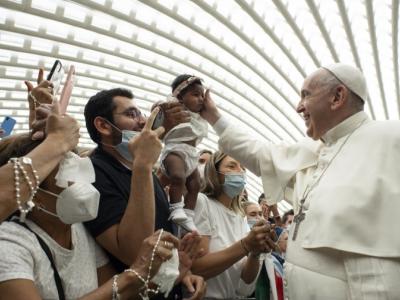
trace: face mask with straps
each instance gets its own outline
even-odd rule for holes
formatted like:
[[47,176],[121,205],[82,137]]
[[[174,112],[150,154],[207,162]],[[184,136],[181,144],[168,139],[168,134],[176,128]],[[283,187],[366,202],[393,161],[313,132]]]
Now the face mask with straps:
[[246,184],[246,177],[244,172],[227,173],[217,172],[224,175],[224,179],[223,188],[224,193],[232,199],[240,194],[243,190]]
[[112,145],[104,143],[101,143],[104,145],[110,147],[115,148],[120,155],[125,159],[130,162],[132,162],[133,158],[129,149],[128,145],[130,140],[136,136],[141,133],[139,131],[123,130],[120,129],[116,126],[106,119],[103,119],[119,132],[121,133],[121,141],[120,143],[116,145]]

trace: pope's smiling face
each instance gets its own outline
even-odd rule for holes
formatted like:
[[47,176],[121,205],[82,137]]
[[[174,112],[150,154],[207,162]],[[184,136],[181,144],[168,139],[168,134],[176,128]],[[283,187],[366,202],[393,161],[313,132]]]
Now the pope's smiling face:
[[334,96],[330,87],[325,84],[323,79],[327,76],[325,69],[320,69],[315,72],[305,79],[301,92],[301,99],[297,107],[296,111],[301,114],[305,122],[307,129],[307,135],[315,140],[320,139],[330,128],[330,117],[332,112],[330,99]]

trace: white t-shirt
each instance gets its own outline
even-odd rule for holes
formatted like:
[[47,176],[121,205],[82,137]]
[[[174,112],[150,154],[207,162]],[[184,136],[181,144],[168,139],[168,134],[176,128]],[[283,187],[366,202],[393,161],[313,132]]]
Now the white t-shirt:
[[[54,278],[54,274],[49,260],[45,253],[42,249],[35,235],[22,226],[14,222],[3,222],[0,226],[0,282],[13,279],[27,279],[33,281],[43,299],[58,299],[58,294]],[[26,224],[43,239],[51,251],[57,269],[62,281],[65,295],[67,299],[75,299],[84,295],[92,291],[98,287],[97,272],[97,268],[105,265],[108,260],[101,248],[97,245],[93,239],[81,223],[73,224],[71,230],[73,248],[70,250],[62,247],[57,243],[43,230],[30,220],[26,220]]]
[[[222,250],[230,246],[248,234],[249,228],[244,217],[227,208],[217,200],[207,198],[206,195],[199,193],[196,205],[194,221],[200,235],[210,236],[209,251],[210,253]],[[207,280],[207,285],[206,298],[210,298],[225,299],[229,298],[233,299],[242,296],[246,296],[252,293],[254,289],[256,280],[252,284],[246,285],[240,278],[244,259],[242,259],[217,276]]]

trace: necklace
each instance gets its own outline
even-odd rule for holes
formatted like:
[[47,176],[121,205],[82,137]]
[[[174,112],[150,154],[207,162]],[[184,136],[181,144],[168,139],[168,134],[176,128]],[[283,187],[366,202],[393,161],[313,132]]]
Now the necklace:
[[367,120],[362,120],[357,126],[345,139],[342,143],[339,148],[333,156],[329,161],[324,169],[319,176],[313,183],[314,184],[307,184],[300,201],[300,209],[298,214],[294,217],[293,221],[295,224],[294,232],[293,233],[292,240],[295,241],[298,233],[299,227],[302,221],[304,221],[306,215],[303,211],[305,201],[307,198],[309,194],[319,183],[321,179],[333,161],[341,151],[342,149],[349,139],[357,129],[361,127],[361,125]]

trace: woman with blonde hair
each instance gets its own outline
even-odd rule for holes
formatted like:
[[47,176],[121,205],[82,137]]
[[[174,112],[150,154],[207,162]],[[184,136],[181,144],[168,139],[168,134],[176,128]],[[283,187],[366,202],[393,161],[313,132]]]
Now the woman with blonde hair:
[[240,195],[244,188],[246,179],[244,171],[240,163],[226,154],[218,151],[212,155],[205,168],[205,186],[203,190],[203,194],[199,194],[195,211],[195,223],[201,236],[201,246],[204,250],[203,255],[193,263],[192,271],[197,274],[207,279],[207,287],[206,298],[221,299],[233,299],[249,295],[253,292],[260,265],[259,256],[260,252],[269,252],[275,245],[269,236],[271,232],[268,224],[263,220],[259,222],[249,231],[240,203]]

